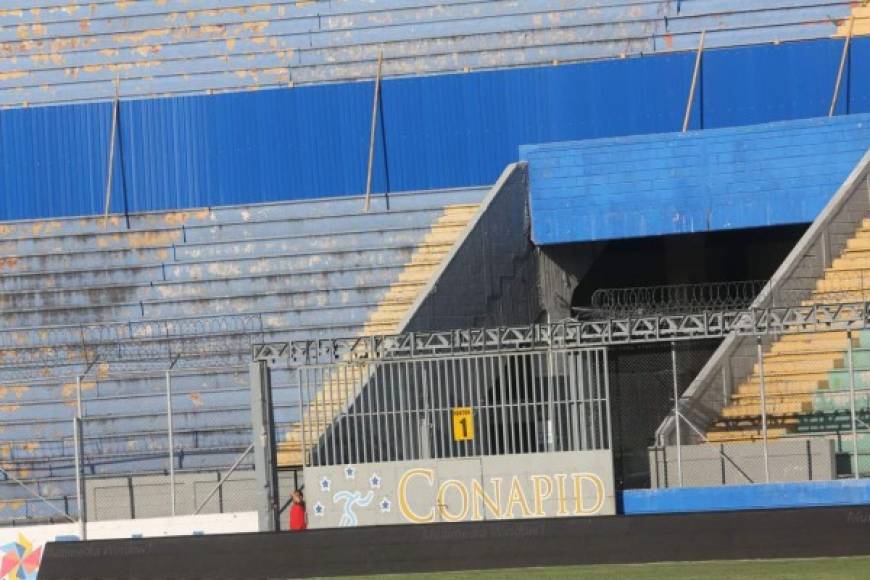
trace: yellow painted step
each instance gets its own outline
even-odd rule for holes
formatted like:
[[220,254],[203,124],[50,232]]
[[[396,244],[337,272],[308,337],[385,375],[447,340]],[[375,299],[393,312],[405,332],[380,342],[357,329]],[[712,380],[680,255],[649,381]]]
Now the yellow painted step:
[[870,297],[870,289],[855,289],[853,290],[827,291],[825,292],[814,292],[811,298],[801,302],[801,306],[811,306],[821,304],[834,304],[839,303],[862,302],[867,301]]
[[[768,398],[775,397],[796,397],[808,394],[814,394],[820,392],[826,392],[827,385],[820,385],[816,382],[805,382],[769,383],[765,381],[765,393]],[[760,397],[760,383],[743,383],[738,388],[731,396],[734,400],[743,397]]]
[[[769,417],[811,412],[813,410],[811,402],[805,401],[772,403],[766,401],[765,406]],[[723,409],[721,416],[727,418],[736,418],[743,417],[760,416],[761,410],[761,404],[751,404],[747,403],[739,405],[731,405]]]
[[845,271],[860,271],[870,268],[870,256],[862,252],[847,252],[833,261],[829,270],[838,272]]
[[[790,362],[765,363],[764,368],[764,374],[765,378],[777,378],[792,377],[798,375],[824,373],[842,366],[842,359],[836,360],[811,360],[797,359]],[[753,376],[760,377],[761,373],[758,365],[753,365]]]
[[[760,429],[746,429],[748,430],[712,431],[707,433],[707,438],[709,442],[728,442],[751,441],[762,440],[762,433]],[[768,438],[771,439],[782,437],[786,434],[786,430],[782,428],[768,428]]]
[[[828,376],[828,371],[824,370],[816,369],[809,371],[796,371],[791,373],[783,372],[768,374],[765,368],[765,386],[769,388],[773,387],[787,389],[792,385],[801,384],[808,384],[819,385],[819,388],[823,388],[827,384]],[[761,378],[759,374],[753,374],[742,381],[740,385],[748,385],[757,387],[761,382]]]
[[858,231],[866,233],[866,237],[858,235],[847,240],[846,247],[843,253],[865,251],[870,252],[870,229]]

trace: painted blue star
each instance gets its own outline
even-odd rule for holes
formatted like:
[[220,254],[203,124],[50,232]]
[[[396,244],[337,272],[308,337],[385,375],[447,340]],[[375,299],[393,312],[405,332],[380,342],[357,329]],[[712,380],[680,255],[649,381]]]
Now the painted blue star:
[[382,513],[387,513],[391,511],[391,503],[389,499],[385,497],[380,503],[379,506]]
[[352,465],[348,465],[345,469],[345,473],[346,479],[351,480],[355,479],[356,468]]
[[321,479],[320,484],[320,486],[321,490],[326,492],[330,491],[331,481],[325,476]]
[[375,473],[374,472],[370,479],[370,483],[372,488],[380,488],[381,484],[381,478]]
[[321,517],[323,516],[325,512],[325,508],[322,503],[318,501],[313,507],[314,513],[316,517]]

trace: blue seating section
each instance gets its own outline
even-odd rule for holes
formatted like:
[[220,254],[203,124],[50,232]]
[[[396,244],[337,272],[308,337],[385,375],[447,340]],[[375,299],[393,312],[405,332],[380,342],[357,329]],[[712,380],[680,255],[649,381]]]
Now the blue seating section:
[[[59,506],[74,493],[73,417],[76,409],[76,375],[84,374],[81,390],[86,473],[96,475],[164,472],[167,468],[165,373],[169,359],[132,356],[126,361],[99,362],[97,339],[133,338],[129,346],[112,344],[111,348],[149,349],[158,355],[173,344],[159,330],[166,328],[195,332],[186,345],[201,346],[202,355],[177,361],[172,372],[172,401],[177,470],[226,469],[250,443],[250,400],[248,370],[250,342],[356,336],[388,293],[406,282],[413,252],[423,249],[433,226],[463,231],[467,221],[445,222],[445,207],[478,205],[487,190],[465,189],[394,195],[388,211],[382,198],[376,199],[371,213],[362,212],[362,199],[356,198],[131,215],[129,231],[123,218],[92,218],[0,223],[0,452],[0,467],[37,488]],[[300,416],[298,389],[289,370],[274,370],[275,417],[281,437]],[[34,516],[47,508],[29,500],[25,489],[8,481],[0,485],[0,521]],[[222,325],[222,319],[250,319],[250,325]],[[253,336],[235,336],[240,329],[257,330]]]
[[846,0],[759,0],[749,3],[738,0],[651,1],[525,0],[521,2],[465,0],[360,0],[300,2],[281,0],[196,0],[179,6],[157,0],[122,2],[70,0],[42,2],[37,10],[29,0],[7,0],[0,11],[0,107],[110,99],[115,95],[114,79],[120,78],[120,93],[127,98],[244,90],[373,78],[379,51],[383,51],[385,76],[399,76],[642,55],[694,49],[701,31],[707,30],[706,44],[709,48],[832,37],[840,31],[852,8]]

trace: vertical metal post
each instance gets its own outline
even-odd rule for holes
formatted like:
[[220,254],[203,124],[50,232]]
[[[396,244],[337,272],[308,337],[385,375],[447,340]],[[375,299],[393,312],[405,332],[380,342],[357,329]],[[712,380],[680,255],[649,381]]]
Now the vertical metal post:
[[683,121],[682,132],[687,132],[691,115],[697,82],[699,74],[703,50],[706,31],[704,29],[701,33],[694,66],[693,73],[688,100]]
[[674,418],[676,431],[677,465],[678,482],[679,488],[683,486],[682,456],[681,441],[681,432],[679,402],[679,388],[677,370],[676,348],[674,340],[671,343],[672,365],[673,388],[674,404]]
[[77,375],[76,380],[76,408],[78,417],[82,417],[83,413],[82,412],[82,377]]
[[831,104],[830,104],[828,116],[830,117],[834,116],[834,113],[839,96],[841,87],[843,73],[847,59],[851,41],[854,22],[854,16],[850,16],[849,25],[847,35],[845,39],[840,61]]
[[547,373],[546,377],[547,395],[547,418],[546,422],[547,438],[547,451],[552,452],[556,450],[555,417],[555,407],[554,378],[552,345],[548,345],[547,356]]
[[857,434],[857,426],[855,396],[854,363],[853,354],[852,333],[851,330],[847,332],[848,344],[848,359],[849,381],[850,414],[851,420],[851,427],[853,443],[853,475],[855,479],[859,479],[859,456]]
[[[308,380],[303,380],[303,369],[300,368],[296,370],[299,398],[299,418],[301,446],[301,450],[300,459],[302,463],[303,469],[309,464],[307,449],[307,437],[306,430],[307,430],[304,399],[307,392],[306,386]],[[334,431],[331,437],[333,452],[333,456],[334,454],[336,433]],[[294,490],[299,488],[294,486]],[[336,425],[339,423],[336,420]]]
[[605,404],[606,403],[605,407],[607,426],[607,442],[606,449],[613,449],[612,430],[612,420],[610,400],[611,396],[610,391],[608,351],[607,346],[602,349],[603,365],[604,387]]
[[265,361],[250,363],[251,403],[254,460],[257,491],[258,518],[260,531],[277,531],[278,527],[280,506],[277,495],[276,449],[274,434],[274,422],[272,409],[270,369]]
[[374,154],[378,106],[380,95],[380,88],[383,58],[383,51],[381,50],[378,57],[371,120],[370,144],[368,161],[365,204],[364,209],[367,213],[370,209]]
[[174,454],[173,425],[172,397],[171,388],[171,373],[168,369],[165,373],[166,399],[167,418],[168,448],[170,488],[170,500],[171,516],[176,516],[176,498],[175,477]]
[[83,450],[82,439],[82,424],[80,415],[75,415],[73,422],[74,431],[75,465],[75,475],[79,531],[80,540],[87,540],[86,519],[86,500],[82,477],[82,454]]
[[113,177],[116,136],[118,116],[119,98],[119,78],[115,78],[115,94],[112,111],[112,119],[109,148],[109,153],[105,199],[103,227],[106,227],[110,207]]
[[762,342],[760,336],[757,339],[757,358],[759,367],[760,383],[760,401],[762,426],[763,452],[763,459],[765,479],[766,484],[770,482],[768,446],[768,433],[766,403],[766,390],[764,372],[764,366]]

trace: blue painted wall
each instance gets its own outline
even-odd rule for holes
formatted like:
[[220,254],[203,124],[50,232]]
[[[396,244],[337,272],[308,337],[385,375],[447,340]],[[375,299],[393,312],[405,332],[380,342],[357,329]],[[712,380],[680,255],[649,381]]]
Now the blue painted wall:
[[851,505],[870,505],[870,480],[843,480],[841,481],[784,483],[648,490],[627,490],[622,493],[622,513],[629,515],[764,509]]
[[[569,65],[387,80],[383,86],[383,114],[378,133],[375,191],[394,191],[491,184],[507,164],[516,160],[520,144],[667,132],[680,127],[694,59],[690,53]],[[112,211],[132,211],[357,194],[364,192],[372,91],[371,82],[230,94],[122,102],[120,135],[112,200]],[[101,212],[106,177],[111,104],[101,103],[0,111],[0,219],[90,214]],[[843,41],[821,40],[707,52],[692,127],[725,127],[826,114]],[[855,38],[839,109],[841,113],[870,112],[870,76],[856,73],[870,64],[870,38]]]
[[529,161],[533,238],[539,245],[812,222],[870,146],[870,114],[781,122],[743,127],[551,144],[521,148],[521,155]]

